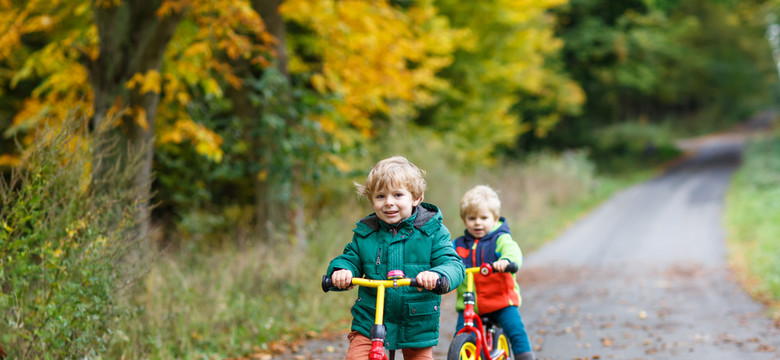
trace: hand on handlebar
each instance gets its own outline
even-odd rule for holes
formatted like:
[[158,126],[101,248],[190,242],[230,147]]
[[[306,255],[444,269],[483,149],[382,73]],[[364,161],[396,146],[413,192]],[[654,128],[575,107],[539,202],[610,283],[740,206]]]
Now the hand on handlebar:
[[510,260],[505,259],[501,259],[494,262],[491,264],[494,270],[494,271],[501,272],[508,272],[512,273],[517,272],[518,268],[517,264],[509,261]]
[[505,259],[500,259],[495,262],[491,263],[494,270],[500,272],[504,272],[509,263],[509,261]]
[[[436,288],[438,279],[440,278],[439,274],[431,271],[421,271],[416,277],[417,284],[428,290],[433,290]],[[419,290],[422,291],[422,289]]]
[[340,269],[332,272],[331,279],[334,286],[339,289],[351,289],[355,286],[352,283],[352,271],[345,269]]

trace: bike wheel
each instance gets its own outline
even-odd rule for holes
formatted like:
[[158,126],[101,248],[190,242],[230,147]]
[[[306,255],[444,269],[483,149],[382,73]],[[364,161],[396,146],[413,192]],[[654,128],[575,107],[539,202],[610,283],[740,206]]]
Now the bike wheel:
[[447,360],[476,360],[480,358],[476,351],[476,335],[469,333],[463,333],[456,336],[450,346],[448,352]]
[[493,336],[492,341],[492,349],[498,349],[503,350],[506,355],[507,356],[500,360],[509,360],[513,359],[510,348],[508,340],[502,329],[499,327],[495,327]]

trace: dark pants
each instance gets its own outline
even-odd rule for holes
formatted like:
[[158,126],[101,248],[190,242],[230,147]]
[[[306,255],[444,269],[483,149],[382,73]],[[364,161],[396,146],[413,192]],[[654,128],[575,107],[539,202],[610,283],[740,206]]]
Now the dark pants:
[[[480,315],[488,318],[502,328],[510,343],[513,354],[518,354],[531,351],[531,345],[520,314],[517,306],[511,306],[489,313]],[[464,320],[463,311],[459,311],[455,334],[464,327]]]

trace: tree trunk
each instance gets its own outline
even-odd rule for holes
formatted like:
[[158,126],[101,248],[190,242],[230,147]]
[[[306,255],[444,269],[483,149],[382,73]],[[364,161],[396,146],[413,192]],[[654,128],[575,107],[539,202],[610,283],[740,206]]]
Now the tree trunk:
[[[98,185],[103,176],[113,165],[122,168],[128,154],[142,154],[142,165],[135,177],[135,188],[139,190],[139,212],[142,217],[139,232],[141,239],[146,239],[149,228],[149,205],[154,133],[156,112],[160,97],[160,93],[150,92],[143,94],[126,88],[126,83],[137,73],[145,74],[152,70],[159,72],[166,48],[181,18],[181,14],[174,14],[160,19],[155,13],[163,0],[126,0],[115,6],[92,5],[98,31],[100,52],[96,60],[85,59],[94,95],[94,115],[92,122],[94,130],[106,135],[93,154],[93,177]],[[137,121],[131,114],[123,114],[115,127],[107,112],[116,104],[122,109],[144,109],[146,116],[145,123]]]
[[[286,51],[286,31],[283,19],[278,9],[283,0],[253,0],[252,3],[253,8],[262,18],[267,30],[277,41],[274,48],[276,55],[276,64],[280,72],[289,79],[288,64],[288,57]],[[300,165],[293,159],[294,163],[292,173],[292,180],[291,203],[289,207],[289,213],[287,221],[295,241],[299,247],[305,247],[307,243],[305,229],[305,212],[302,191],[302,170]],[[256,185],[256,195],[263,196],[267,191],[267,185],[259,181]],[[294,119],[287,119],[288,123],[287,126],[293,126],[297,125]],[[258,204],[262,202],[262,199],[257,199]],[[257,212],[260,213],[260,207]]]

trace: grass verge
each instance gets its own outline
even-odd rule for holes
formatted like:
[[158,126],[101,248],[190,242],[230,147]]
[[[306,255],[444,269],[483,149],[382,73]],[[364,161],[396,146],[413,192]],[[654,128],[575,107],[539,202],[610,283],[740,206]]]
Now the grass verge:
[[776,132],[773,136],[747,143],[744,149],[742,166],[734,176],[731,186],[727,194],[724,219],[728,230],[728,242],[730,253],[730,260],[745,288],[753,297],[769,305],[771,314],[775,319],[780,319],[780,257],[780,189],[780,137]]

